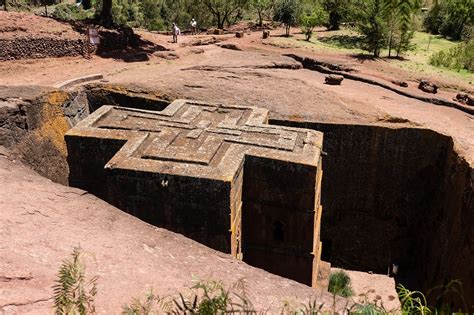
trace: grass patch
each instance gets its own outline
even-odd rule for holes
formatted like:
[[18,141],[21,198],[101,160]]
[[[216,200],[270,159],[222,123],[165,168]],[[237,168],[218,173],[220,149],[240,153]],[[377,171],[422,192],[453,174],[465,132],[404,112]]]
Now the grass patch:
[[[436,67],[430,64],[430,60],[432,56],[440,52],[452,49],[458,45],[458,42],[448,40],[440,36],[430,34],[423,32],[415,32],[414,37],[412,42],[415,46],[414,50],[407,52],[403,58],[384,58],[384,60],[401,69],[413,72],[414,75],[438,75],[463,81],[470,84],[474,83],[474,77],[473,73],[465,69],[455,70],[444,67]],[[302,35],[296,34],[295,36],[286,38],[274,38],[271,44],[282,48],[301,48],[323,53],[331,52],[356,56],[369,56],[368,53],[361,49],[362,37],[358,32],[352,29],[343,29],[336,31],[327,31],[320,29],[316,29],[314,36],[310,41],[305,41]],[[389,51],[386,49],[382,51],[381,57],[386,57]]]

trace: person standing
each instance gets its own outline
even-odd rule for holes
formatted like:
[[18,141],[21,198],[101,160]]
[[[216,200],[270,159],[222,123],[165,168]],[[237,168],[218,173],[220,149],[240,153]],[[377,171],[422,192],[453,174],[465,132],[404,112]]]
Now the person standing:
[[194,18],[191,21],[191,31],[192,35],[196,35],[197,33],[197,23]]
[[173,23],[172,30],[172,41],[173,43],[177,43],[178,41],[178,35],[180,35],[180,30],[176,24],[177,23]]

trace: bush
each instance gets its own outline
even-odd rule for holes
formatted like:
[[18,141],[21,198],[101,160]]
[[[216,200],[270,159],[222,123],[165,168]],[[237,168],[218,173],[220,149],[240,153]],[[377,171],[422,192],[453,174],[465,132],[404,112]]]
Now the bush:
[[351,297],[353,294],[350,277],[347,273],[342,270],[338,271],[330,274],[328,291],[334,294],[334,295],[338,295],[344,297]]
[[474,21],[474,1],[470,0],[443,0],[445,1],[440,1],[434,5],[428,13],[424,21],[424,25],[427,31],[431,32],[433,34],[439,34],[457,40],[462,39],[473,25]]
[[432,55],[429,61],[431,65],[438,67],[444,67],[455,70],[459,71],[463,69],[474,72],[474,40],[470,40],[459,44],[457,46],[445,51],[440,51]]
[[96,285],[97,277],[93,277],[88,281],[85,280],[85,266],[81,249],[80,247],[75,247],[71,255],[71,259],[63,261],[58,274],[58,279],[56,284],[53,288],[54,292],[54,298],[55,314],[79,314],[81,315],[92,314],[95,312],[94,298],[97,292]]
[[328,21],[328,15],[321,7],[317,6],[309,13],[304,13],[300,18],[300,25],[307,41],[309,41],[312,36],[314,28],[317,26],[322,25]]
[[293,26],[296,24],[298,16],[300,16],[301,4],[299,0],[280,0],[277,4],[275,8],[274,20],[285,24],[285,36],[289,36],[291,26]]
[[56,6],[52,14],[52,16],[59,19],[68,21],[69,20],[82,20],[86,19],[91,18],[95,15],[93,10],[85,10],[80,7],[77,6],[72,4],[63,3]]

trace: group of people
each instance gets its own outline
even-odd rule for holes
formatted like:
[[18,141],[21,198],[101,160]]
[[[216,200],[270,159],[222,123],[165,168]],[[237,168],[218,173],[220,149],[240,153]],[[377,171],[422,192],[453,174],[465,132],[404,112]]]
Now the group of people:
[[[178,41],[178,37],[181,33],[179,28],[176,23],[173,23],[172,28],[172,41],[173,43],[177,43]],[[191,33],[192,35],[196,35],[197,33],[197,23],[195,19],[193,18],[190,23],[191,29]]]

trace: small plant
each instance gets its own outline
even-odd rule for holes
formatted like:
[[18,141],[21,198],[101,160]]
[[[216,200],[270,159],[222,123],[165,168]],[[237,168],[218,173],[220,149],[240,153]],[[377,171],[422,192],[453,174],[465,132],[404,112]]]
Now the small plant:
[[330,293],[344,297],[351,297],[353,294],[350,277],[347,273],[342,270],[331,273],[331,274],[329,278],[329,285],[328,289]]
[[358,303],[354,304],[351,308],[348,309],[348,314],[367,315],[369,315],[390,314],[392,312],[387,311],[384,306],[382,301],[379,305],[379,301],[375,300],[373,302],[369,300],[368,294],[370,291],[365,294],[361,298]]
[[[463,286],[461,281],[457,280],[452,280],[444,285],[437,286],[429,290],[426,297],[434,297],[434,301],[440,301],[436,308],[436,312],[440,314],[452,314],[456,312],[460,314],[464,313],[468,313],[468,309],[464,296]],[[455,300],[459,301],[459,306],[460,304],[464,309],[453,309],[449,303],[446,303],[446,299],[451,300],[455,299]]]
[[241,280],[228,289],[225,289],[221,281],[200,281],[191,288],[196,291],[194,295],[191,299],[187,300],[180,294],[180,300],[173,300],[178,312],[188,312],[205,315],[224,313],[242,313],[249,314],[256,313],[250,301],[246,296],[245,283]]
[[400,283],[397,287],[400,300],[401,304],[401,308],[402,314],[415,314],[426,315],[431,314],[431,311],[427,305],[426,299],[423,293],[419,291],[410,291],[402,285]]
[[349,275],[342,270],[340,270],[330,274],[329,281],[328,291],[333,294],[333,314],[336,310],[336,295],[344,297],[349,297],[353,295],[353,292],[351,286],[351,281]]
[[199,281],[191,288],[192,292],[187,298],[181,293],[175,299],[161,299],[150,292],[146,297],[144,301],[138,298],[134,298],[130,305],[124,305],[122,308],[122,315],[150,315],[166,313],[167,314],[198,314],[202,315],[225,314],[257,314],[251,302],[246,296],[245,283],[241,280],[226,290],[221,281]]
[[96,276],[87,281],[85,275],[85,267],[81,247],[75,247],[71,255],[70,259],[64,260],[59,270],[58,277],[54,286],[54,300],[55,314],[72,314],[81,314],[79,315],[91,314],[95,312],[94,297],[96,296],[97,292],[96,284],[97,278]]
[[154,294],[152,290],[146,295],[146,296],[143,302],[138,298],[133,299],[131,305],[122,305],[122,315],[148,315],[159,314],[154,311],[155,307],[155,303],[160,301],[159,297]]

